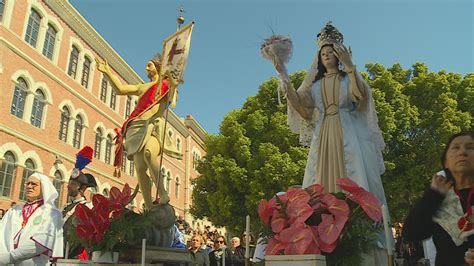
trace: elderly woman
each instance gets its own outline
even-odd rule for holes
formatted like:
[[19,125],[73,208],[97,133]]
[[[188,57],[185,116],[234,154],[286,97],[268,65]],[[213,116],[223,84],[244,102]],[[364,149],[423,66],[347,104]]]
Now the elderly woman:
[[27,201],[23,206],[17,205],[9,210],[6,215],[0,222],[0,265],[11,263],[15,265],[48,265],[51,258],[63,257],[63,229],[62,231],[63,220],[61,212],[55,207],[54,202],[59,195],[53,184],[47,176],[36,173],[29,177],[25,185]]
[[430,188],[426,191],[420,200],[409,213],[405,222],[403,234],[405,239],[409,241],[418,241],[432,236],[437,252],[435,266],[448,266],[466,265],[466,263],[474,263],[474,252],[469,249],[474,247],[474,231],[472,222],[474,187],[474,133],[459,133],[451,137],[448,141],[441,159],[444,172],[439,172],[433,176]]

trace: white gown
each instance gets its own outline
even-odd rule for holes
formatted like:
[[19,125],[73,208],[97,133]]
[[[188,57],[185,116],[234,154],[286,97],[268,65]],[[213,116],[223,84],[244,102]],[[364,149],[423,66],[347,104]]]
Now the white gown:
[[[369,122],[368,117],[369,108],[365,108],[359,109],[359,104],[354,101],[349,90],[350,81],[347,75],[340,80],[338,103],[338,114],[342,131],[343,154],[346,177],[354,181],[360,186],[372,193],[377,197],[382,204],[386,204],[386,200],[380,175],[384,172],[384,168],[380,166],[381,154],[372,138],[372,134],[369,128]],[[317,80],[311,88],[311,96],[314,106],[320,113],[315,125],[311,139],[310,148],[303,181],[303,187],[307,187],[318,182],[318,170],[316,166],[320,156],[328,156],[325,154],[319,155],[320,145],[320,141],[325,141],[320,138],[320,134],[323,129],[330,130],[322,126],[324,122],[325,112],[321,90],[321,80]],[[364,104],[368,105],[372,101],[370,89],[365,85],[366,89],[364,93],[368,98]],[[331,180],[317,183],[335,183],[335,180]],[[330,135],[335,133],[325,131],[325,135]],[[329,177],[325,176],[321,179],[336,178],[340,177]],[[328,192],[336,192],[331,187]]]
[[[288,103],[288,123],[293,132],[300,134],[300,143],[310,146],[302,187],[304,188],[316,183],[322,184],[328,187],[326,192],[335,192],[335,182],[337,178],[346,177],[354,181],[359,185],[376,196],[381,204],[387,204],[381,177],[385,170],[382,154],[382,150],[385,146],[377,121],[378,122],[370,87],[357,72],[358,77],[361,82],[364,100],[357,102],[354,98],[354,87],[350,88],[350,79],[347,75],[340,80],[339,87],[337,109],[340,122],[329,125],[324,125],[325,107],[321,91],[321,79],[310,86],[302,86],[298,89],[297,93],[304,106],[312,115],[312,119],[308,120],[303,119],[289,101]],[[326,148],[322,149],[325,154],[318,154],[321,149],[320,142],[334,141],[335,127],[340,125],[342,129],[342,148],[344,168],[343,172],[345,176],[319,176],[318,162],[321,158],[320,164],[331,163],[326,157],[329,153],[333,152],[332,147],[341,146],[324,143]],[[384,234],[382,233],[378,242],[378,247],[365,255],[363,265],[387,265],[386,247]],[[334,114],[334,106],[329,110]],[[324,138],[320,138],[320,134],[324,134]],[[286,86],[283,81],[280,86]]]

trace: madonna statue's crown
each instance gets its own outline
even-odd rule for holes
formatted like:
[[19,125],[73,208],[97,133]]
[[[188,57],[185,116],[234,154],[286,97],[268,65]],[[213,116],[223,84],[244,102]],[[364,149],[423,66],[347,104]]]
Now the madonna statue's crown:
[[319,47],[322,47],[323,45],[330,44],[335,44],[333,43],[342,44],[343,42],[343,35],[333,26],[331,21],[329,21],[317,36],[317,42]]

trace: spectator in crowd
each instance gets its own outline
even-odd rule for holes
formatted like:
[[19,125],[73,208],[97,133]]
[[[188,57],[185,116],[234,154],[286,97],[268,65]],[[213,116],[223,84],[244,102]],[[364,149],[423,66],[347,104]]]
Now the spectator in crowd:
[[208,239],[206,242],[206,249],[208,253],[212,252],[214,249],[214,241],[212,239]]
[[0,221],[2,219],[6,212],[4,209],[0,209]]
[[209,260],[209,256],[206,250],[205,250],[201,248],[203,243],[202,236],[198,235],[194,235],[191,240],[191,242],[189,250],[191,258],[193,265],[205,266],[209,266],[210,265]]
[[12,207],[16,206],[17,203],[14,201],[12,203],[11,201],[10,208],[14,208]]
[[44,175],[35,173],[27,178],[25,185],[25,191],[27,202],[22,206],[17,205],[10,209],[0,223],[0,265],[5,265],[11,263],[18,265],[48,265],[51,258],[63,258],[63,220],[61,212],[56,208],[55,203],[58,193],[50,179]]
[[255,249],[255,239],[252,234],[248,234],[250,235],[247,237],[247,236],[246,232],[243,232],[241,236],[241,238],[243,242],[241,244],[242,248],[244,248],[244,254],[245,256],[245,251],[247,238],[250,238],[249,239],[249,256],[251,262],[254,255]]
[[231,265],[231,252],[229,248],[227,248],[226,244],[226,239],[222,236],[218,236],[216,239],[214,249],[209,255],[210,265],[213,266],[220,266],[224,265],[224,261],[225,261],[225,265]]
[[444,171],[438,173],[433,176],[430,187],[409,213],[404,224],[403,236],[408,241],[418,241],[432,237],[437,250],[435,265],[440,266],[456,266],[474,262],[474,231],[472,221],[472,210],[474,190],[474,133],[460,133],[452,136],[448,141],[442,155],[441,160]]
[[245,248],[241,246],[240,242],[241,244],[240,238],[234,236],[231,240],[231,265],[236,266],[244,266],[245,264]]
[[173,225],[173,229],[172,227],[174,233],[173,236],[174,236],[172,246],[170,247],[175,248],[185,250],[186,248],[184,236],[180,230],[179,231],[176,225]]
[[189,223],[185,221],[184,217],[181,213],[178,217],[178,218],[175,223],[179,230],[184,233],[187,234],[191,233]]

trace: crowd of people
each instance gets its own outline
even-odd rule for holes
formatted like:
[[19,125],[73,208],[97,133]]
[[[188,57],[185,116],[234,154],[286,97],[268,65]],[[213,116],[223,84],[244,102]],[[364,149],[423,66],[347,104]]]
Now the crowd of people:
[[[237,237],[231,237],[230,246],[227,246],[227,241],[224,236],[220,235],[212,239],[207,239],[202,235],[196,234],[192,236],[188,245],[192,260],[194,265],[215,266],[227,265],[232,266],[241,266],[245,265],[246,258],[245,257],[245,250],[244,243],[241,243],[241,239],[245,241],[246,237],[245,232],[241,238]],[[253,252],[254,250],[253,240],[251,237],[249,256],[249,261],[252,261]]]

